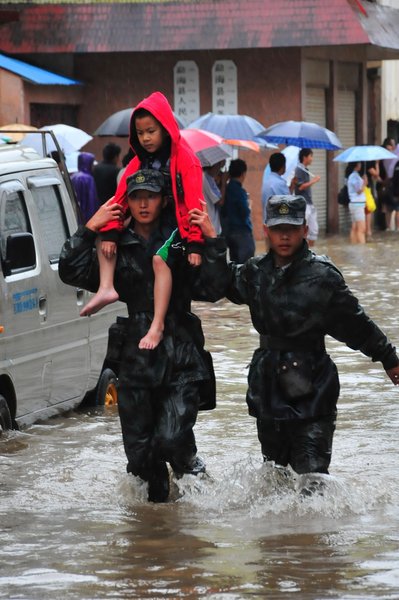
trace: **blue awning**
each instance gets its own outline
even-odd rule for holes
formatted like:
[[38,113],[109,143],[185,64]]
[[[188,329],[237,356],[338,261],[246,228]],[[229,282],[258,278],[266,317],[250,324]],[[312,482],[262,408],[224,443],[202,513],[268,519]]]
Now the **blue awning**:
[[62,76],[13,58],[8,57],[0,53],[0,68],[4,69],[13,73],[32,83],[40,85],[81,85],[80,81],[72,79]]

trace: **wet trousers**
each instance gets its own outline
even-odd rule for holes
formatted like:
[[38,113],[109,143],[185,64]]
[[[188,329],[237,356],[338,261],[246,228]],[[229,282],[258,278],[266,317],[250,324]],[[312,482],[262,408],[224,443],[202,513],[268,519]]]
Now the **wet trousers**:
[[144,389],[121,386],[118,392],[118,406],[125,452],[128,460],[127,471],[148,481],[155,471],[160,469],[165,474],[165,463],[169,462],[174,471],[179,474],[189,471],[190,465],[195,457],[197,451],[193,429],[197,417],[199,401],[198,384],[190,382],[152,389]]
[[313,473],[321,473],[328,474],[328,468],[331,460],[333,436],[335,429],[335,416],[312,421],[302,421],[298,420],[286,421],[275,421],[271,419],[265,420],[257,419],[258,438],[261,444],[262,453],[265,460],[273,461],[277,464],[283,466],[290,465],[297,474]]

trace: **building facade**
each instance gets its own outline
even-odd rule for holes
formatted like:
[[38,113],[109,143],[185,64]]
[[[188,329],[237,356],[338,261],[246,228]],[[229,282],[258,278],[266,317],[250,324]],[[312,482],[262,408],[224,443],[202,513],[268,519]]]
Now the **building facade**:
[[[371,60],[392,59],[399,55],[399,11],[364,0],[304,0],[300,2],[264,0],[252,0],[239,12],[235,2],[225,0],[200,2],[150,2],[78,4],[18,4],[17,18],[0,25],[0,52],[79,81],[83,85],[69,86],[44,86],[28,82],[14,74],[0,70],[0,78],[7,78],[7,84],[0,86],[0,125],[15,121],[40,126],[61,121],[78,126],[92,134],[105,118],[114,112],[134,105],[154,90],[161,90],[168,98],[179,116],[187,121],[206,112],[235,112],[252,116],[267,127],[276,122],[287,120],[308,120],[327,127],[337,133],[344,147],[369,141],[371,125],[369,107],[374,103],[370,99],[370,81],[367,68]],[[336,233],[344,227],[344,213],[340,213],[336,198],[343,172],[333,160],[335,153],[315,150],[312,171],[322,176],[313,193],[322,232]],[[239,151],[249,167],[246,185],[251,197],[256,239],[262,239],[260,191],[262,176],[271,152]],[[96,137],[84,148],[101,158],[101,149],[109,139]],[[116,138],[124,151],[128,150],[127,138]]]

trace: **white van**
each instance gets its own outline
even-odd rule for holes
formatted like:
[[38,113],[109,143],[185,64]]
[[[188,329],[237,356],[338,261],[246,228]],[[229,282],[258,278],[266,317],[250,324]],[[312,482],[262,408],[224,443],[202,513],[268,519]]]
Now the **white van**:
[[58,275],[59,255],[65,240],[77,230],[77,220],[74,202],[57,165],[51,158],[43,158],[33,150],[17,144],[5,144],[0,146],[0,429],[16,428],[76,407],[85,399],[90,398],[97,404],[103,404],[106,393],[110,391],[114,401],[114,378],[111,369],[103,370],[109,327],[118,314],[125,313],[125,307],[117,303],[88,318],[79,317],[79,311],[88,300],[89,292],[63,284]]

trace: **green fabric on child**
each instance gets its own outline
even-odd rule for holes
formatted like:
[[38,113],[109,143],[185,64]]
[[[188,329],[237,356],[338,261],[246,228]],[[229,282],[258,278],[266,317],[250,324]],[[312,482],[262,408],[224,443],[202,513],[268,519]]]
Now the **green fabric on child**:
[[167,264],[170,253],[170,251],[172,244],[178,236],[178,229],[176,228],[172,233],[170,236],[158,250],[155,255],[161,256],[162,260],[163,259]]

